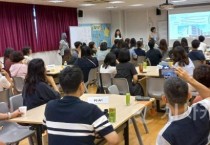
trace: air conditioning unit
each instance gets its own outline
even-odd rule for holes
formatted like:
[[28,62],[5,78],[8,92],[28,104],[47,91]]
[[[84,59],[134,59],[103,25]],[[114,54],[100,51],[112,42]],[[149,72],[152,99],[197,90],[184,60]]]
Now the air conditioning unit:
[[168,2],[168,0],[165,1],[167,2],[160,5],[159,6],[160,9],[163,10],[167,10],[174,9],[174,5]]

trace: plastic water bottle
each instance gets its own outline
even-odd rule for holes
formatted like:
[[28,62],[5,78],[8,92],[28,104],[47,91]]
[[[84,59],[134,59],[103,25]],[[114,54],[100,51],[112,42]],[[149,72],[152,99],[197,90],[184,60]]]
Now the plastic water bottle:
[[67,62],[65,60],[64,65],[65,66],[67,66]]
[[126,105],[129,106],[130,104],[130,93],[126,93]]

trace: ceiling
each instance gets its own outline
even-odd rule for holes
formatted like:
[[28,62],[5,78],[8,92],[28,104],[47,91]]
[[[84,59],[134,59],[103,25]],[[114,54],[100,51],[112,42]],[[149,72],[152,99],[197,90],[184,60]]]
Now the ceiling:
[[[84,1],[86,0],[63,0],[66,2],[56,3],[49,2],[49,0],[0,0],[1,1],[11,2],[24,3],[34,4],[47,5],[58,6],[71,7],[75,7],[85,9],[108,9],[105,7],[116,7],[119,9],[128,9],[141,8],[154,7],[158,7],[158,5],[163,3],[166,1],[164,0],[120,0],[126,2],[122,4],[114,4],[106,3],[96,4],[95,6],[85,7],[84,7],[80,5],[85,3]],[[206,3],[210,3],[210,0],[188,0],[184,2],[174,3],[172,4],[179,5],[186,5],[197,4]],[[129,6],[134,4],[142,4],[144,5],[137,7],[135,7]],[[175,0],[173,0],[169,0],[170,3]],[[117,0],[108,0],[111,1],[119,1]],[[100,0],[94,0],[97,1],[102,1]],[[182,1],[180,0],[176,0],[177,1]]]

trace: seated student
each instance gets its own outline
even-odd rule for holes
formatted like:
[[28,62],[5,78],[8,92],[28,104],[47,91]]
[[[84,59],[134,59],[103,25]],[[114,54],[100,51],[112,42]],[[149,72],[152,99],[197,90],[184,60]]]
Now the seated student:
[[[164,89],[165,97],[162,97],[167,103],[171,113],[169,115],[169,121],[159,133],[157,140],[156,145],[208,145],[208,139],[210,128],[210,97],[210,90],[195,80],[190,76],[189,76],[187,72],[180,68],[178,68],[176,72],[182,79],[177,77],[167,79],[164,85]],[[189,107],[187,106],[188,100],[191,96],[188,91],[188,86],[185,80],[189,83],[201,93],[204,100]]]
[[4,91],[2,90],[10,88],[12,84],[12,80],[7,72],[3,69],[2,68],[2,62],[0,62],[0,91]]
[[11,65],[10,70],[11,77],[20,77],[24,79],[25,79],[25,77],[27,73],[27,68],[28,66],[24,63],[23,62],[24,58],[22,53],[18,51],[13,51],[11,55],[11,60],[13,64]]
[[146,56],[146,54],[144,50],[142,50],[143,46],[143,42],[141,41],[137,41],[137,49],[134,50],[136,55],[139,56]]
[[126,38],[125,40],[126,46],[126,48],[130,49],[130,38]]
[[24,56],[24,63],[28,64],[33,58],[31,57],[32,51],[31,47],[24,47],[22,50],[22,52]]
[[200,42],[200,46],[199,46],[198,50],[201,50],[204,54],[207,48],[207,44],[204,43],[205,39],[205,37],[201,35],[202,36],[198,36],[200,37],[198,38]]
[[111,51],[115,49],[116,48],[118,48],[118,45],[119,39],[115,39],[114,42],[113,47],[112,45]]
[[155,49],[154,50],[155,42],[152,38],[148,43],[148,45],[150,48],[150,49],[148,52],[147,50],[146,57],[149,58],[150,62],[151,62],[151,66],[155,66],[159,64],[161,62],[162,56],[159,50]]
[[80,41],[78,41],[74,43],[75,48],[72,53],[72,56],[76,58],[81,57],[79,56],[81,52],[81,48],[82,44]]
[[114,54],[111,52],[107,54],[105,59],[103,65],[100,66],[100,73],[105,73],[116,74],[117,73],[116,68],[116,58],[115,54]]
[[[60,94],[58,93],[59,91],[52,77],[48,76],[46,76],[46,70],[44,62],[42,59],[34,59],[30,61],[28,65],[28,73],[25,80],[25,83],[22,94],[23,98],[23,103],[26,107],[27,105],[27,109],[31,109],[37,107],[46,103],[51,100],[60,98]],[[46,83],[49,83],[53,88],[52,90],[51,87]]]
[[89,46],[92,52],[91,53],[92,56],[96,56],[97,50],[96,45],[95,47],[95,42],[89,42]]
[[186,53],[189,53],[189,49],[188,42],[186,38],[182,38],[181,41],[181,45],[184,49]]
[[[193,76],[194,79],[197,80],[197,81],[205,86],[210,89],[210,66],[205,64],[201,65],[200,65],[194,69]],[[193,100],[193,104],[194,103],[198,102],[202,100],[202,97],[198,96]]]
[[203,63],[205,62],[205,57],[202,51],[198,50],[199,44],[200,46],[200,41],[195,39],[195,40],[192,41],[192,50],[188,55],[189,58],[193,61],[199,60],[200,61]]
[[73,65],[77,59],[76,57],[71,55],[71,53],[70,49],[65,49],[64,52],[63,58],[64,64],[66,61],[68,65]]
[[176,40],[177,41],[174,41],[172,48],[169,52],[169,56],[172,60],[173,58],[173,49],[174,51],[175,47],[180,46],[181,46],[181,45],[180,41]]
[[117,69],[117,73],[115,77],[116,78],[126,78],[128,82],[129,86],[129,88],[131,95],[136,96],[134,95],[139,95],[143,96],[143,90],[141,86],[138,82],[138,77],[137,72],[135,67],[132,63],[128,62],[130,61],[130,54],[128,49],[124,48],[120,50],[119,55],[119,59],[118,57],[119,63],[119,65],[118,63],[116,67]]
[[169,54],[168,49],[167,41],[165,39],[161,39],[159,45],[159,49],[158,49],[161,53],[163,62],[167,57],[168,59],[169,55],[168,52]]
[[98,61],[103,60],[104,60],[106,56],[110,51],[109,49],[108,51],[107,43],[106,42],[102,42],[100,45],[100,49],[101,50],[97,51],[96,56],[98,60]]
[[[136,39],[135,38],[131,38],[130,43],[130,49],[129,49],[131,61],[133,61],[137,60],[137,54],[135,52],[136,47],[137,49],[136,44]],[[124,48],[126,48],[125,46]]]
[[10,58],[11,58],[11,55],[14,50],[13,48],[6,48],[6,50],[4,52],[4,69],[11,77],[10,71],[9,70],[12,64],[13,64]]
[[66,67],[61,73],[59,78],[59,82],[65,94],[65,96],[61,99],[48,102],[46,106],[44,116],[45,114],[44,124],[46,125],[48,134],[49,145],[59,145],[62,141],[62,145],[93,145],[96,135],[98,135],[105,138],[109,145],[117,145],[119,141],[119,138],[112,126],[109,122],[107,118],[104,114],[96,105],[85,102],[80,99],[84,92],[84,88],[83,75],[82,71],[77,67]]
[[175,47],[173,51],[173,58],[174,66],[177,67],[178,67],[178,66],[183,68],[187,73],[188,71],[188,74],[192,76],[193,75],[193,71],[195,67],[194,66],[193,62],[191,60],[187,55],[187,54],[182,46],[177,46],[179,47]]
[[74,65],[76,65],[80,67],[83,73],[84,77],[84,82],[87,82],[88,80],[89,73],[91,69],[99,67],[98,66],[98,62],[97,58],[91,56],[91,50],[88,46],[85,46],[81,47],[81,58],[79,58],[76,60]]

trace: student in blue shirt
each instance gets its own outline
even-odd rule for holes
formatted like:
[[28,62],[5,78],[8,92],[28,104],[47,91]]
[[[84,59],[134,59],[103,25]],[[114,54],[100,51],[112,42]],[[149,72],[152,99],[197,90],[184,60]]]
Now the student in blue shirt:
[[109,122],[107,118],[104,114],[96,105],[85,102],[80,99],[84,92],[84,87],[83,74],[80,68],[73,66],[75,67],[67,67],[60,73],[59,81],[65,95],[62,99],[59,99],[51,101],[46,105],[45,111],[45,115],[44,124],[46,125],[48,134],[49,145],[94,145],[94,141],[96,136],[100,136],[105,138],[109,145],[117,145],[119,141],[118,135],[117,135],[112,126]]
[[[208,145],[208,139],[210,128],[210,90],[198,82],[185,71],[181,68],[176,68],[176,72],[180,78],[176,77],[167,79],[164,85],[164,91],[165,95],[162,99],[167,102],[170,110],[169,119],[168,123],[164,127],[160,132],[157,138],[156,145]],[[197,103],[196,103],[189,107],[187,103],[191,96],[189,92],[187,82],[191,84],[199,93],[203,100]]]
[[144,50],[142,50],[143,46],[143,42],[141,41],[137,41],[137,49],[134,50],[137,56],[146,56],[146,54]]

